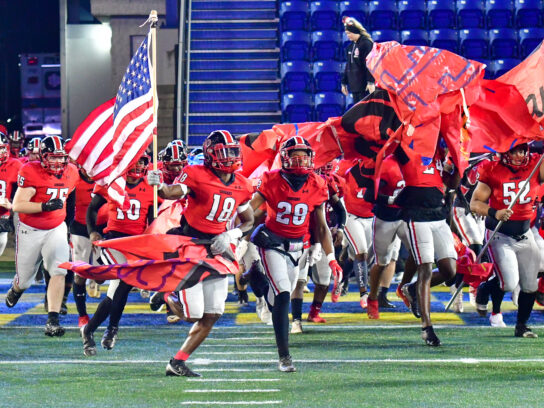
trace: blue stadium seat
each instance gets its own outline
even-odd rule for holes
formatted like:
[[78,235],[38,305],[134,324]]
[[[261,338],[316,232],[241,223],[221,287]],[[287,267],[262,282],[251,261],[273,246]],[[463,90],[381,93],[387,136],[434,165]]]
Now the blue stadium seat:
[[457,0],[456,3],[457,12],[458,28],[484,28],[484,15],[485,9],[484,0]]
[[369,8],[368,17],[369,25],[372,30],[393,29],[397,29],[397,6],[395,0],[373,0],[369,2]]
[[280,68],[281,77],[282,91],[284,92],[311,91],[311,67],[309,63],[305,61],[289,61],[281,64],[281,70]]
[[312,107],[313,103],[311,94],[300,92],[284,94],[282,98],[282,122],[293,123],[308,122],[312,120]]
[[281,53],[282,61],[295,60],[310,60],[310,34],[305,31],[296,30],[294,31],[287,31],[282,33],[281,38]]
[[364,0],[346,0],[340,2],[339,6],[340,16],[340,20],[345,16],[352,17],[359,21],[362,25],[366,27],[367,23],[368,2]]
[[523,28],[518,31],[519,39],[520,53],[520,57],[524,58],[530,54],[542,41],[544,38],[544,28]]
[[447,28],[443,28],[439,29],[429,30],[429,43],[431,47],[438,48],[450,51],[455,53],[459,53],[458,39],[458,35],[456,30]]
[[336,30],[326,30],[322,31],[315,31],[311,33],[312,53],[312,61],[331,60],[340,60],[342,51],[341,46],[342,34]]
[[515,10],[514,20],[515,20],[516,27],[521,28],[538,27],[542,26],[542,17],[543,9],[544,5],[542,0],[515,0],[514,10]]
[[316,92],[331,91],[340,91],[341,87],[341,79],[343,71],[342,63],[335,61],[318,61],[313,64],[313,78],[314,88]]
[[311,29],[312,31],[319,30],[338,30],[338,21],[339,9],[337,1],[324,0],[322,1],[314,1],[310,3],[310,17]]
[[377,30],[371,32],[371,36],[373,40],[377,42],[394,41],[400,42],[400,35],[398,31],[396,30]]
[[447,0],[429,0],[427,3],[428,25],[430,29],[449,28],[455,28],[456,22],[456,14],[455,5],[453,1]]
[[491,66],[491,61],[486,59],[481,59],[478,61],[486,65],[485,69],[484,78],[485,79],[493,79],[494,77],[494,72],[492,67]]
[[345,101],[344,95],[338,92],[324,92],[322,93],[318,93],[314,95],[314,112],[315,110],[314,120],[321,122],[325,122],[328,118],[333,117],[340,116],[344,113]]
[[399,0],[397,5],[398,11],[398,15],[399,27],[401,30],[406,29],[422,29],[426,28],[426,4],[425,0]]
[[513,0],[487,0],[485,5],[486,15],[486,22],[488,28],[504,28],[513,26],[513,15],[514,5]]
[[478,60],[487,58],[488,54],[488,39],[486,30],[478,28],[473,28],[469,29],[465,29],[459,30],[459,43],[461,55],[467,58]]
[[296,1],[289,1],[281,3],[279,12],[280,20],[280,26],[282,31],[295,30],[302,30],[307,31],[309,27],[309,5],[304,1],[294,0]]
[[405,45],[424,46],[429,46],[429,38],[427,30],[415,29],[412,30],[405,30],[401,31],[401,43]]
[[494,78],[497,78],[504,74],[519,64],[522,61],[518,59],[500,59],[496,60],[490,61],[490,65],[494,74]]
[[490,29],[488,34],[489,38],[489,43],[490,57],[494,59],[517,58],[518,56],[518,39],[516,30],[509,28],[497,28],[493,29]]

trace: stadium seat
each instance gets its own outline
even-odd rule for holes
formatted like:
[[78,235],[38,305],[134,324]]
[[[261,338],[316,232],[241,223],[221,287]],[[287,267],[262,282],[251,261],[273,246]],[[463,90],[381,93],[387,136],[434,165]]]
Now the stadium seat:
[[308,122],[312,120],[312,97],[310,93],[297,92],[293,93],[284,94],[282,98],[282,122],[293,123]]
[[279,12],[280,20],[280,26],[282,31],[297,30],[302,30],[307,31],[309,27],[309,5],[304,1],[289,1],[281,3]]
[[497,28],[495,29],[490,29],[488,34],[489,38],[489,43],[490,57],[494,59],[517,58],[518,56],[518,43],[517,34],[515,30],[511,28]]
[[402,30],[407,29],[422,29],[426,28],[426,5],[425,0],[399,0],[397,5],[398,11],[399,28]]
[[352,17],[359,21],[362,25],[366,27],[367,23],[368,2],[363,0],[346,0],[340,2],[339,6],[340,16],[340,20],[346,16]]
[[513,13],[514,7],[513,0],[487,0],[485,7],[487,28],[504,28],[513,26]]
[[486,29],[472,28],[470,29],[465,29],[459,30],[459,38],[460,54],[467,58],[478,60],[487,58],[488,54],[488,42]]
[[455,28],[456,20],[455,2],[448,0],[428,0],[427,5],[428,25],[430,29],[449,28]]
[[459,53],[458,40],[458,35],[456,30],[452,29],[444,28],[439,29],[429,30],[429,42],[430,46],[450,51],[455,53]]
[[287,31],[282,33],[281,38],[281,53],[282,61],[295,60],[310,60],[310,34],[304,31],[296,30],[294,31]]
[[343,71],[343,67],[341,63],[336,61],[318,61],[313,64],[313,78],[314,88],[316,92],[331,91],[340,91],[341,87],[341,79]]
[[486,59],[482,59],[477,62],[480,62],[486,65],[485,69],[484,78],[485,79],[493,79],[494,77],[494,73],[491,66],[491,61]]
[[520,52],[520,57],[525,58],[541,43],[544,38],[544,28],[523,28],[518,31]]
[[429,38],[428,34],[426,30],[416,29],[411,30],[405,30],[401,31],[401,43],[405,45],[425,46],[429,46]]
[[341,60],[341,53],[342,51],[341,46],[342,34],[336,30],[326,30],[322,31],[315,31],[311,33],[312,53],[312,61],[331,60]]
[[542,26],[542,10],[544,5],[542,0],[515,0],[514,8],[515,12],[514,20],[515,20],[516,27],[521,28],[538,27]]
[[398,31],[396,30],[377,30],[371,32],[371,36],[373,40],[377,42],[394,41],[400,42],[400,35]]
[[310,3],[310,17],[311,29],[312,31],[319,30],[338,30],[338,21],[339,9],[337,1],[324,0],[322,1],[314,1]]
[[369,2],[368,20],[370,28],[373,30],[392,29],[397,29],[397,6],[395,0],[373,0]]
[[345,101],[344,95],[338,92],[324,92],[322,93],[318,93],[314,95],[314,112],[315,110],[314,120],[321,122],[325,122],[328,118],[333,117],[340,116],[344,113]]
[[493,78],[497,78],[504,74],[517,65],[522,61],[518,59],[497,59],[499,60],[494,60],[489,63],[492,68],[493,74]]
[[457,16],[457,22],[458,28],[484,28],[484,15],[485,9],[484,0],[456,0]]
[[309,63],[305,61],[289,61],[281,64],[281,70],[280,68],[281,77],[282,91],[284,92],[311,91],[311,67]]

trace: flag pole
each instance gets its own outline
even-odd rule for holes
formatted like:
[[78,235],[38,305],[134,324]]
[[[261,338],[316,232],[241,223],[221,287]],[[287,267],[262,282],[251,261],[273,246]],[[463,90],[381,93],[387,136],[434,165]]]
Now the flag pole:
[[[531,179],[539,168],[543,161],[544,155],[541,155],[540,159],[533,169],[528,177],[524,182],[522,186],[510,204],[507,209],[511,210],[521,195],[525,190],[529,188],[529,184]],[[500,220],[493,231],[491,235],[478,255],[475,264],[480,263],[481,260],[490,243],[497,232],[504,222]],[[464,287],[466,283],[462,282],[457,289],[446,306],[444,311],[448,311],[451,306]]]
[[[157,77],[157,52],[156,54],[157,46],[157,30],[158,16],[156,10],[151,10],[149,17],[151,34],[152,58],[152,75],[151,79],[153,92],[153,110],[154,120],[157,125],[153,132],[152,152],[153,158],[153,170],[157,171],[158,155],[157,130],[158,124],[158,110]],[[154,218],[157,218],[158,204],[158,187],[156,184],[153,188],[153,214]]]

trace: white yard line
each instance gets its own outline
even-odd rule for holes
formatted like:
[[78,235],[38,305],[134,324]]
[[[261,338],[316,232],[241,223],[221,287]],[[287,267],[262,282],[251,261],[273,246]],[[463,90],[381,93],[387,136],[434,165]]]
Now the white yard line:
[[274,382],[279,381],[281,380],[276,378],[264,379],[253,379],[249,378],[243,379],[217,379],[197,378],[188,378],[187,381],[192,382]]
[[206,389],[191,389],[187,390],[183,390],[184,393],[258,393],[256,392],[263,393],[267,393],[280,392],[280,389]]
[[[256,354],[254,355],[273,354],[277,354],[276,352],[260,351],[234,351],[234,352],[229,350],[228,353],[230,355],[245,355],[252,354],[250,355]],[[225,355],[226,351],[215,352],[211,352],[207,351],[204,353],[207,355]]]
[[273,405],[280,404],[284,401],[278,400],[273,401],[185,401],[181,402],[181,405],[225,405],[229,406],[234,405]]

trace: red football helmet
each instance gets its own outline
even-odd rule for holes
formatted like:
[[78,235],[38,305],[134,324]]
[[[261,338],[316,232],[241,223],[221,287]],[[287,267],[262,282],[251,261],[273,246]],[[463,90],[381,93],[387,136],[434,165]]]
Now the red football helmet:
[[17,131],[14,131],[8,136],[10,151],[13,157],[18,157],[20,152],[23,147],[24,143],[24,136],[21,131],[15,130]]
[[[309,142],[300,136],[294,136],[284,142],[280,149],[280,155],[282,163],[282,169],[287,172],[295,174],[307,174],[314,170],[314,158],[315,154]],[[296,151],[302,151],[307,153],[304,155],[292,155]]]
[[338,168],[338,159],[334,159],[318,169],[318,173],[326,175],[337,172]]
[[48,173],[58,176],[62,175],[68,162],[68,155],[65,153],[63,141],[61,137],[54,135],[50,136],[46,136],[40,143],[39,156],[42,165]]
[[150,162],[150,158],[147,154],[143,154],[133,167],[128,170],[127,175],[129,177],[136,178],[142,178],[146,175],[148,167]]
[[523,143],[515,146],[507,152],[501,154],[501,159],[502,163],[506,165],[515,169],[521,169],[527,166],[529,162],[529,148],[527,143]]
[[209,167],[226,173],[233,173],[241,167],[242,161],[240,143],[233,137],[229,131],[223,130],[218,130],[212,132],[206,139],[203,144],[204,164]]
[[9,154],[8,149],[9,149],[8,140],[6,134],[0,131],[0,165],[5,163],[9,158]]
[[41,138],[37,137],[33,137],[28,143],[26,149],[27,156],[29,161],[35,161],[40,159],[40,152]]

